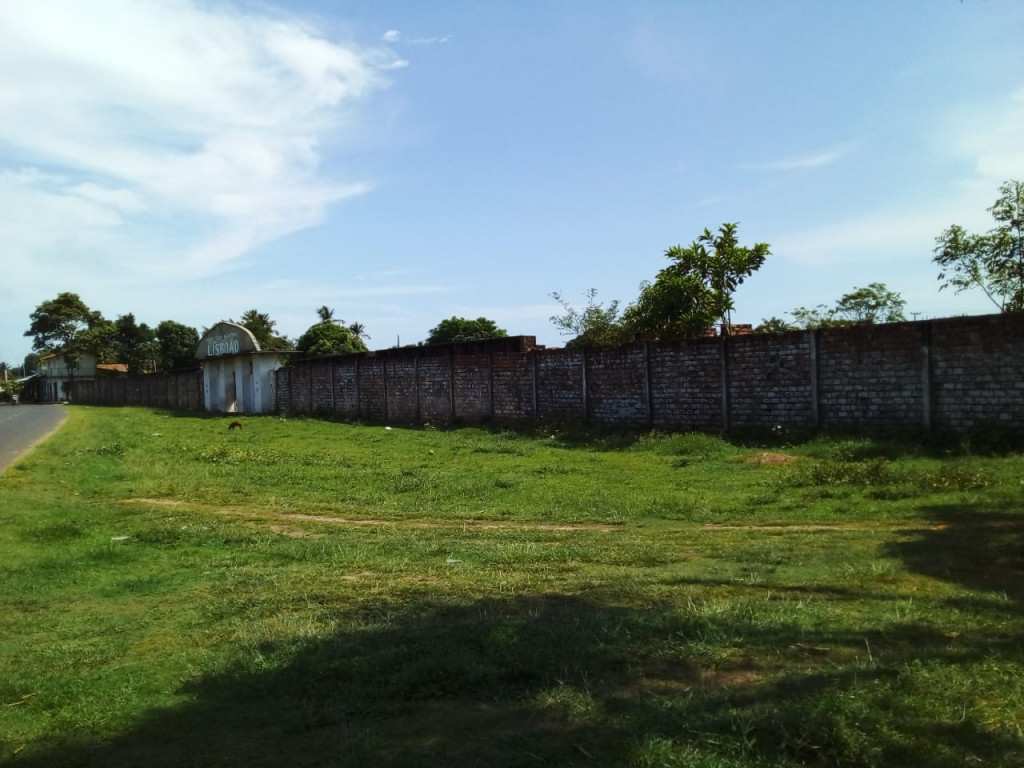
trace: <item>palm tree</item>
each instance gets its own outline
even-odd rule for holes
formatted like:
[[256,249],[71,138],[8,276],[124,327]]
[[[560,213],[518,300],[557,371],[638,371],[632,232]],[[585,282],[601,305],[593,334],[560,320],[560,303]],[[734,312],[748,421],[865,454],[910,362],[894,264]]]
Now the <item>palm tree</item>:
[[327,322],[344,324],[344,321],[334,317],[335,310],[324,305],[316,309],[316,312],[319,317],[321,322]]
[[240,324],[252,332],[260,346],[265,349],[269,346],[274,335],[273,330],[276,325],[276,321],[272,320],[268,313],[261,313],[255,308],[245,312],[241,317]]
[[348,326],[349,329],[356,338],[364,339],[368,340],[372,338],[366,333],[364,324],[358,322],[354,322]]

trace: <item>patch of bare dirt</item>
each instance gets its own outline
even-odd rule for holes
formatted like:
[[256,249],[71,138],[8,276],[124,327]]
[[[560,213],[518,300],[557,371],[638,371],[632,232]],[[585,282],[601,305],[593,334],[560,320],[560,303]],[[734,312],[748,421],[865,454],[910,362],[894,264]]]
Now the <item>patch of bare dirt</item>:
[[[184,508],[194,511],[241,517],[258,521],[299,521],[352,526],[399,526],[409,528],[428,528],[432,529],[457,527],[465,529],[486,530],[504,530],[587,531],[610,532],[618,530],[619,526],[592,524],[571,524],[515,523],[476,521],[453,521],[445,524],[422,521],[399,521],[375,519],[360,519],[256,509],[237,506],[216,506],[171,499],[131,498],[121,503],[143,504]],[[292,536],[312,535],[278,522],[269,523],[270,530]]]
[[319,534],[285,525],[276,524],[272,524],[268,526],[270,531],[294,538],[318,538]]
[[761,674],[754,666],[738,666],[733,668],[701,669],[701,681],[706,687],[735,689],[752,687],[760,682],[762,678]]
[[719,530],[723,531],[736,530],[785,531],[918,531],[923,529],[917,524],[881,523],[868,522],[861,524],[723,524],[706,524],[700,527],[704,530]]
[[749,463],[764,465],[786,465],[798,461],[800,457],[787,454],[771,452],[766,452],[745,459]]
[[602,532],[610,532],[618,530],[619,526],[610,525],[588,524],[563,525],[547,524],[523,524],[507,523],[472,522],[464,524],[468,527],[476,529],[501,529],[532,530],[561,531],[575,531],[586,530]]
[[701,527],[705,530],[754,530],[777,531],[814,531],[837,530],[858,530],[862,528],[856,526],[842,525],[804,524],[783,525],[779,524],[751,524],[739,525],[707,524]]
[[294,513],[276,513],[288,519],[337,524],[359,526],[373,526],[390,525],[394,523],[388,521],[372,519],[354,519],[334,517],[322,515],[313,515]]

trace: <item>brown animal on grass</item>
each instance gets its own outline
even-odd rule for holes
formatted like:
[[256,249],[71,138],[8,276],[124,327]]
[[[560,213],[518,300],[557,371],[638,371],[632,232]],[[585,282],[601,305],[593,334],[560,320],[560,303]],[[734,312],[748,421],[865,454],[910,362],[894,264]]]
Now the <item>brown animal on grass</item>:
[[241,421],[235,420],[230,423],[228,427],[229,431],[233,429],[237,428],[241,430],[243,425]]

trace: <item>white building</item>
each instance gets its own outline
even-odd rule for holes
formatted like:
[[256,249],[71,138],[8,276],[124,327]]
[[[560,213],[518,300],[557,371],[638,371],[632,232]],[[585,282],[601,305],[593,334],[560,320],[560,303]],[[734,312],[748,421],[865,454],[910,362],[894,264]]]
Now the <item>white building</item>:
[[276,402],[276,386],[274,372],[281,367],[282,352],[262,351],[253,334],[242,325],[221,321],[207,331],[200,340],[195,354],[203,368],[204,406],[206,411],[236,413],[264,413],[274,411]]

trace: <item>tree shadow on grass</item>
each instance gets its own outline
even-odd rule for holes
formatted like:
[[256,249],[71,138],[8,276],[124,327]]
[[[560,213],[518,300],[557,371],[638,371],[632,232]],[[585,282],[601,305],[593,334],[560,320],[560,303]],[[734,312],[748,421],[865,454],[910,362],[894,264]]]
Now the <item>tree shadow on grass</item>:
[[921,513],[930,523],[929,527],[921,529],[909,540],[890,543],[890,554],[901,558],[910,570],[981,592],[988,592],[1007,599],[1018,614],[1024,613],[1024,506],[1007,502],[1003,505],[967,503],[925,507]]
[[1019,735],[964,718],[949,727],[902,692],[899,669],[914,657],[953,667],[988,652],[966,640],[952,651],[947,638],[928,627],[908,626],[897,644],[890,629],[868,633],[881,661],[864,659],[865,635],[817,631],[787,623],[762,626],[741,611],[719,616],[658,606],[637,607],[580,597],[550,595],[481,600],[458,606],[410,602],[372,608],[348,619],[357,628],[299,646],[264,646],[246,664],[198,679],[183,687],[181,706],[145,713],[132,729],[102,744],[72,737],[21,753],[13,764],[35,768],[81,766],[170,768],[180,766],[577,766],[682,765],[692,766],[915,765],[924,768],[954,768],[974,758],[1008,767],[1024,749]]

